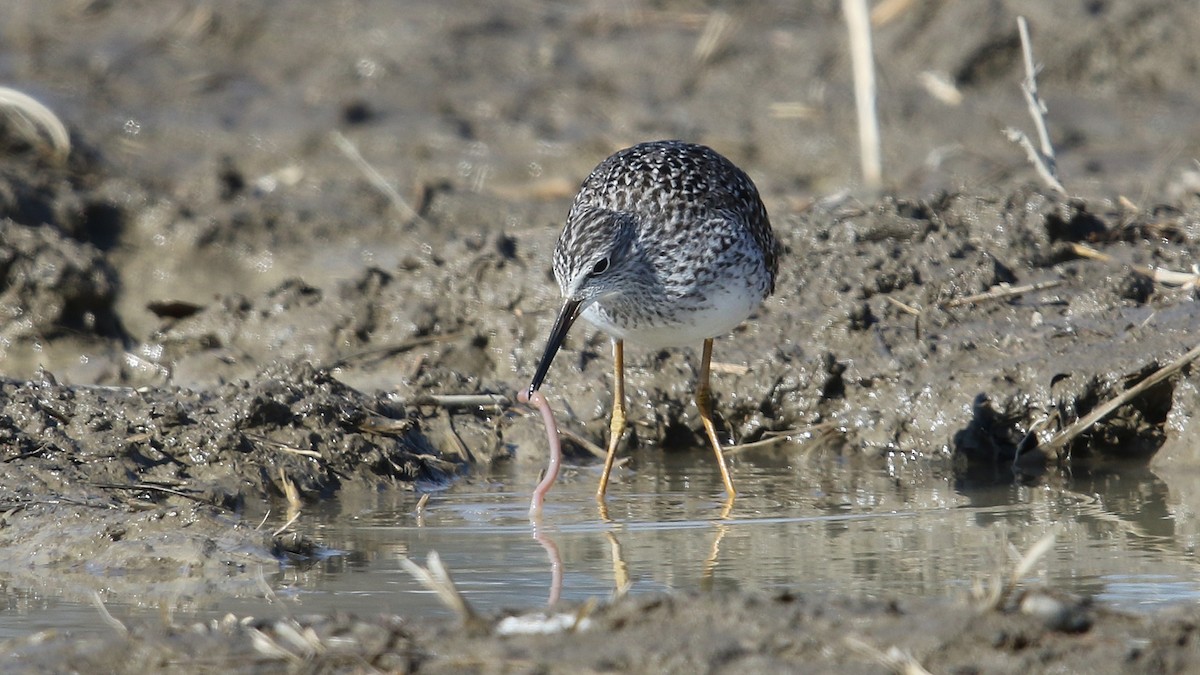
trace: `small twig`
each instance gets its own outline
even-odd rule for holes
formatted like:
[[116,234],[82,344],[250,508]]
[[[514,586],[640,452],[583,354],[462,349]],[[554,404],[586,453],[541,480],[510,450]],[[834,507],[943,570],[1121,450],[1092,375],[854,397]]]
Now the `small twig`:
[[1057,169],[1055,151],[1051,142],[1046,122],[1048,108],[1038,93],[1036,77],[1041,68],[1040,65],[1035,64],[1027,21],[1024,16],[1019,16],[1017,20],[1026,74],[1026,79],[1023,86],[1027,102],[1031,109],[1040,145],[1040,151],[1046,161],[1047,167],[1057,180]]
[[1200,356],[1200,343],[1182,356],[1107,402],[1099,406],[1051,439],[1043,448],[1047,453],[1060,454],[1067,445],[1085,431],[1106,417],[1118,408],[1127,403],[1188,365]]
[[1040,97],[1037,88],[1036,77],[1039,69],[1034,60],[1027,22],[1023,16],[1019,16],[1017,20],[1024,59],[1026,77],[1022,84],[1022,89],[1039,138],[1040,149],[1033,144],[1025,133],[1012,127],[1006,128],[1004,132],[1009,140],[1020,145],[1026,152],[1029,160],[1034,166],[1042,180],[1055,191],[1065,196],[1067,192],[1059,178],[1054,148],[1050,140],[1046,122],[1048,108]]
[[1026,293],[1039,291],[1058,286],[1062,284],[1062,280],[1053,280],[1020,286],[1012,286],[1002,283],[985,292],[950,300],[940,304],[944,308],[951,308],[984,301],[1008,298]]
[[882,187],[881,139],[877,115],[876,88],[871,33],[871,24],[866,0],[843,0],[842,4],[849,34],[858,123],[862,168],[865,187],[874,192]]
[[423,225],[428,224],[417,211],[410,206],[407,202],[375,168],[365,160],[355,145],[338,130],[334,130],[329,134],[335,145],[364,175],[370,184],[385,196],[390,202],[395,210],[404,217]]
[[767,432],[773,435],[754,442],[732,445],[722,450],[725,455],[734,454],[748,450],[762,448],[797,439],[797,437],[806,437],[803,443],[808,444],[818,439],[837,427],[837,423],[833,421],[822,422],[805,428],[796,428],[788,430],[775,432]]
[[565,438],[579,445],[598,458],[606,458],[607,453],[605,449],[596,444],[579,434],[564,428],[560,428],[559,433]]

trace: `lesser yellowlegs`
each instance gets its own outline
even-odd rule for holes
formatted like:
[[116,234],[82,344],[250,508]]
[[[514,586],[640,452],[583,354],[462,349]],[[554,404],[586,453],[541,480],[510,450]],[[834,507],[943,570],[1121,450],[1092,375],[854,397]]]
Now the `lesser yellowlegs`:
[[705,146],[677,141],[643,143],[613,154],[595,168],[580,187],[554,251],[553,267],[564,301],[528,391],[531,396],[540,386],[571,325],[581,316],[612,337],[614,358],[614,396],[606,461],[596,496],[604,498],[618,443],[626,425],[623,367],[624,340],[653,347],[674,347],[704,341],[695,398],[707,438],[713,447],[728,496],[736,495],[712,419],[710,377],[713,338],[727,333],[747,318],[774,289],[779,249],[758,191],[748,176],[725,157]]

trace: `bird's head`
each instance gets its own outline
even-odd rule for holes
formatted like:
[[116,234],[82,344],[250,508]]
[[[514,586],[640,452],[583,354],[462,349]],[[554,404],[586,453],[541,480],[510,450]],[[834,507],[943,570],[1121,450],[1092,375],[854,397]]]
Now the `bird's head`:
[[569,329],[584,310],[593,303],[632,288],[644,274],[642,264],[635,254],[636,222],[631,214],[588,207],[572,209],[554,252],[554,270],[564,301],[551,332],[542,357],[528,390],[530,394],[539,388]]

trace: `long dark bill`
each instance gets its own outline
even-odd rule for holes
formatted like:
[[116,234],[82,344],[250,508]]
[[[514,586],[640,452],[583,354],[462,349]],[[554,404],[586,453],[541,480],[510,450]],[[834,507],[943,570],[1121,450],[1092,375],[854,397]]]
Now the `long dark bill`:
[[555,356],[560,348],[570,328],[579,316],[582,303],[577,300],[566,300],[563,305],[551,330],[543,355],[535,373],[528,391],[529,395],[539,389]]

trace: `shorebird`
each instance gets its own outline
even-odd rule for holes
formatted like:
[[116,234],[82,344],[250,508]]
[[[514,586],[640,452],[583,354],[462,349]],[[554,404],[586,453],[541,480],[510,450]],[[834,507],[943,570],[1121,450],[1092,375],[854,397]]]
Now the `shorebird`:
[[712,419],[710,379],[713,340],[743,322],[774,289],[780,251],[759,193],[750,178],[729,160],[706,146],[677,141],[646,142],[617,152],[600,163],[583,182],[553,253],[553,271],[564,300],[526,395],[531,396],[540,388],[555,356],[576,319],[582,317],[612,337],[614,361],[614,394],[606,459],[596,496],[604,499],[616,451],[626,424],[624,385],[624,340],[652,347],[675,347],[702,341],[703,345],[695,399],[708,441],[712,446],[729,500],[736,494]]

